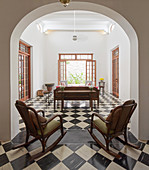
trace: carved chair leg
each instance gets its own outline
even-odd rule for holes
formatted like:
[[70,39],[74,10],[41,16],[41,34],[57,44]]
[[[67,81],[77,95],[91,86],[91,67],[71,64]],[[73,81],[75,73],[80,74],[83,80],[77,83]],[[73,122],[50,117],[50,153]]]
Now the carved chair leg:
[[63,123],[63,121],[61,117],[60,118],[60,126],[61,136],[64,136]]
[[89,133],[92,134],[93,132],[93,126],[94,128],[93,123],[93,119],[94,119],[92,115],[91,120],[91,125],[89,130],[88,128]]
[[61,122],[60,132],[61,130],[61,136],[65,135],[64,134],[63,125]]
[[124,138],[126,143],[128,143],[127,138],[127,129],[125,129],[124,134]]
[[99,146],[100,144],[100,148],[101,146],[105,151],[118,159],[121,159],[121,156],[118,154],[109,149],[109,142],[112,140],[110,139],[106,141],[106,146],[99,141],[98,139],[93,133],[91,134],[90,130],[89,132],[93,138],[97,143]]
[[12,149],[16,149],[22,147],[26,147],[30,144],[36,141],[37,140],[39,139],[37,138],[33,138],[33,139],[27,142],[20,144],[13,144],[13,145]]
[[108,152],[109,150],[109,142],[110,142],[108,138],[105,139],[106,143],[106,148]]
[[42,145],[42,149],[43,148],[42,152],[40,152],[32,156],[31,160],[37,159],[38,158],[42,156],[53,149],[60,141],[66,133],[66,130],[63,135],[62,137],[62,135],[58,137],[56,141],[54,143],[53,141],[53,145],[52,143],[49,147],[45,148],[46,143],[47,139],[43,142],[43,141],[40,140]]
[[93,122],[91,120],[91,126],[89,130],[88,130],[92,135],[93,131]]
[[41,139],[43,140],[40,140],[42,145],[42,152],[45,152],[45,145],[46,147],[45,139]]
[[132,147],[136,149],[140,149],[138,148],[141,147],[132,143],[129,143],[127,137],[127,129],[125,129],[124,134],[124,141],[121,137],[117,137],[118,140],[122,143]]
[[26,131],[26,143],[28,143],[29,135],[29,133],[27,129]]

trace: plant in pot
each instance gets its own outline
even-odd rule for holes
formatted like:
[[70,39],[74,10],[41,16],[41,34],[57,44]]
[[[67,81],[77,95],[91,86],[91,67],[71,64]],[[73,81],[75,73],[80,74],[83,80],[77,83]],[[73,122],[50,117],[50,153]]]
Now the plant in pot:
[[89,86],[89,88],[92,92],[93,89],[93,86]]
[[100,81],[103,82],[104,80],[104,78],[100,78]]
[[64,91],[65,87],[66,86],[62,86],[60,87],[61,91]]
[[104,86],[105,82],[104,83],[104,78],[100,78],[100,86]]

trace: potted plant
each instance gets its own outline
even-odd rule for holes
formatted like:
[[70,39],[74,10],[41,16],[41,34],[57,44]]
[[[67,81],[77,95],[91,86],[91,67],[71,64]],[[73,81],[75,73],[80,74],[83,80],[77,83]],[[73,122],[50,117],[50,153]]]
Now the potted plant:
[[61,91],[64,91],[65,87],[63,86],[60,87]]
[[104,83],[104,78],[100,78],[100,86],[104,86],[105,82]]
[[104,78],[100,78],[100,81],[103,82],[104,80]]
[[93,89],[93,86],[89,86],[89,88],[92,92]]

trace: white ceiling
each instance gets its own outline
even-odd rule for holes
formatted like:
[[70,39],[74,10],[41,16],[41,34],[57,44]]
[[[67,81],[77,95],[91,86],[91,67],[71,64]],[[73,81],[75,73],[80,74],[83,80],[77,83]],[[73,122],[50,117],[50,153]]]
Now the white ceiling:
[[[115,22],[111,19],[101,14],[96,13],[87,11],[75,11],[75,12],[71,10],[71,11],[56,12],[56,13],[49,14],[38,19],[36,22],[39,28],[42,32],[49,33],[47,32],[52,30],[63,31],[74,31],[74,29],[77,31],[99,31],[104,34],[104,33],[108,33],[107,34],[111,32],[115,24]],[[75,18],[74,16],[75,13]]]

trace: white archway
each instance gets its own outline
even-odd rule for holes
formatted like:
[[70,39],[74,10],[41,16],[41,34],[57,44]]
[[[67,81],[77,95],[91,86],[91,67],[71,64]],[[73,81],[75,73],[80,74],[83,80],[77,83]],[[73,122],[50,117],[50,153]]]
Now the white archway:
[[[113,10],[103,6],[91,3],[83,2],[71,2],[71,5],[66,8],[65,8],[58,3],[54,3],[39,7],[25,16],[17,25],[13,31],[11,36],[10,45],[10,72],[11,76],[10,80],[11,84],[11,138],[13,138],[18,132],[19,127],[18,118],[16,110],[14,106],[15,101],[18,97],[18,90],[16,85],[18,81],[17,77],[18,73],[17,64],[18,66],[18,58],[16,57],[18,54],[18,50],[19,40],[22,33],[28,25],[38,18],[47,14],[60,11],[73,10],[83,10],[90,11],[102,14],[116,21],[124,30],[129,38],[130,42],[130,67],[131,65],[130,72],[130,97],[134,99],[138,102],[139,96],[139,89],[138,85],[139,80],[138,53],[138,39],[135,31],[128,21],[122,16],[118,13],[114,11]],[[139,137],[139,126],[138,119],[139,115],[138,111],[139,109],[138,108],[132,119],[132,124],[133,126],[131,128],[136,137]]]

